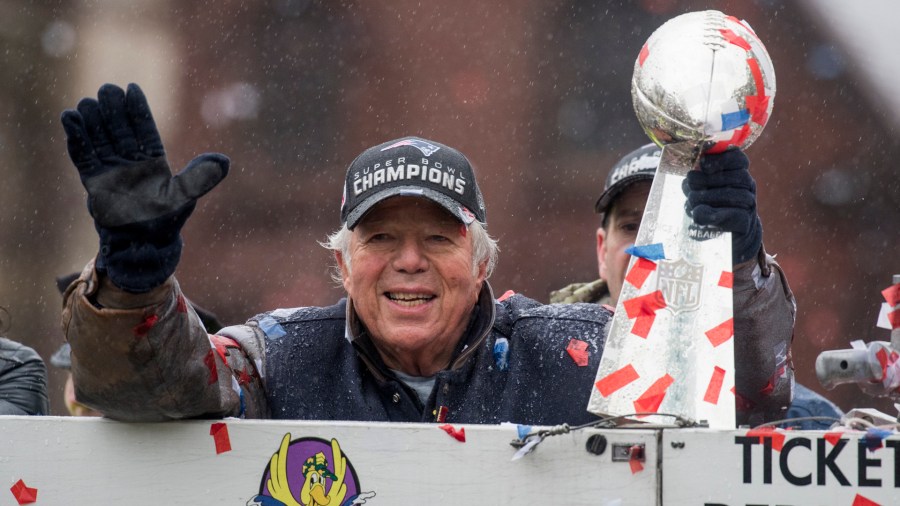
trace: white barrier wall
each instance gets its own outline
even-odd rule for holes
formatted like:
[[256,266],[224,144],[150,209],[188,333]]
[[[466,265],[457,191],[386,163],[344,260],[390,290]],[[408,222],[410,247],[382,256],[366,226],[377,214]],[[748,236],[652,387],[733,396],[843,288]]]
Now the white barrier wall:
[[[658,505],[657,431],[648,430],[583,431],[547,438],[530,454],[512,462],[516,449],[508,444],[518,436],[515,427],[485,426],[453,426],[446,430],[465,430],[464,443],[436,425],[292,422],[235,420],[132,424],[86,418],[30,417],[0,417],[0,506],[17,504],[16,497],[27,499],[34,488],[38,505],[212,505],[285,504],[257,497],[272,460],[288,433],[287,456],[282,482],[300,504],[315,504],[315,464],[319,463],[320,492],[335,493],[335,482],[342,478],[347,491],[341,500],[327,499],[329,506],[352,504],[380,505],[541,504],[591,505]],[[588,437],[603,434],[608,447],[598,456],[585,450]],[[627,452],[633,445],[645,445],[645,461],[638,466]],[[343,474],[334,467],[335,440],[347,464]],[[624,460],[613,462],[614,449]],[[310,502],[302,502],[304,487]],[[304,464],[311,459],[304,481]]]
[[[681,429],[646,429],[582,430],[547,438],[531,453],[517,460],[510,442],[518,436],[515,426],[442,426],[427,424],[382,424],[228,420],[130,424],[90,418],[29,417],[0,417],[0,506],[21,504],[56,505],[325,505],[589,505],[612,506],[663,504],[667,506],[824,505],[864,506],[900,504],[900,436],[892,432],[848,432]],[[269,497],[281,493],[282,502]]]

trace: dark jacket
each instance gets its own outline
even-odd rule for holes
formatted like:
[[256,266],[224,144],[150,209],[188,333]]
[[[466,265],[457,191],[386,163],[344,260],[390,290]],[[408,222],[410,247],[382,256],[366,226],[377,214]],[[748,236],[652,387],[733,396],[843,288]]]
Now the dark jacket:
[[[585,410],[603,346],[604,327],[609,319],[610,312],[596,306],[547,306],[517,294],[501,302],[495,301],[486,283],[468,328],[448,368],[438,373],[431,395],[424,406],[411,388],[396,378],[384,364],[365,331],[358,323],[346,300],[325,308],[300,308],[285,316],[261,315],[252,319],[267,329],[266,348],[266,387],[268,404],[274,418],[378,421],[475,423],[492,424],[509,421],[527,424],[549,425],[562,423],[581,424],[597,418]],[[572,338],[587,342],[590,353],[589,365],[579,367],[565,352]],[[352,321],[349,339],[344,333],[348,317]]]
[[49,404],[47,390],[46,368],[42,359],[33,349],[5,338],[0,338],[0,415],[45,415],[49,413]]

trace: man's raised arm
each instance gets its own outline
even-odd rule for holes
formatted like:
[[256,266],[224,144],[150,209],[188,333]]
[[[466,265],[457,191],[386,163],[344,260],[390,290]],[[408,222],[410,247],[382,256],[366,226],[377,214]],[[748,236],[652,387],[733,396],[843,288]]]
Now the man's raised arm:
[[64,110],[61,119],[67,138],[68,153],[88,194],[88,207],[100,239],[99,253],[64,295],[63,328],[72,349],[72,371],[78,400],[115,419],[148,421],[201,416],[264,416],[265,406],[259,375],[236,341],[208,335],[172,276],[182,253],[181,229],[200,198],[227,176],[229,159],[218,152],[199,155],[174,177],[170,171],[159,134],[144,94],[136,84],[130,84],[126,91],[108,83],[100,88],[97,99],[83,98],[74,110]]

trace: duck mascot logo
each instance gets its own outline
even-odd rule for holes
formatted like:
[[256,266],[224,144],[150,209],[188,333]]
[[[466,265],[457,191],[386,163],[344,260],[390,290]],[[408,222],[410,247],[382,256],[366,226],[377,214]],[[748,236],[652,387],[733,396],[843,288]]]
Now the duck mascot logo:
[[375,496],[375,492],[360,492],[358,477],[352,465],[343,454],[337,440],[333,438],[330,442],[319,438],[301,438],[292,441],[290,433],[286,433],[283,438],[279,449],[272,457],[269,464],[262,477],[259,493],[248,502],[246,506],[359,506],[365,504],[367,500]]

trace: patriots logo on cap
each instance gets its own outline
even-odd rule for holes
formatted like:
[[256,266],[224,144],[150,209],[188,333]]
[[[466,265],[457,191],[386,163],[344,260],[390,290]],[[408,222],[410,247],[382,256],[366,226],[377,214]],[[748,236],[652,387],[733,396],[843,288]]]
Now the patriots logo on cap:
[[439,150],[440,147],[420,139],[405,139],[385,147],[380,150],[381,151],[403,146],[409,146],[417,148],[422,152],[424,156],[429,156]]

